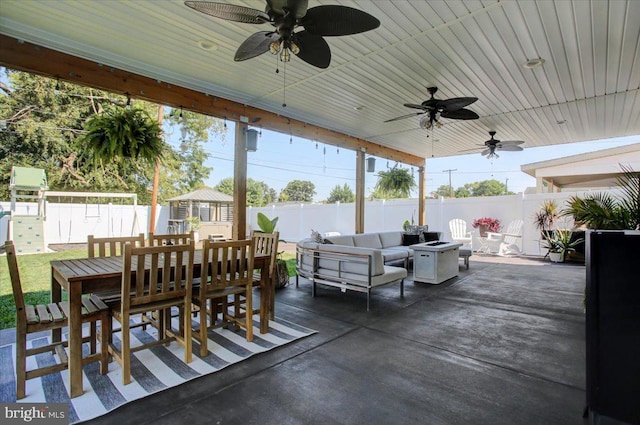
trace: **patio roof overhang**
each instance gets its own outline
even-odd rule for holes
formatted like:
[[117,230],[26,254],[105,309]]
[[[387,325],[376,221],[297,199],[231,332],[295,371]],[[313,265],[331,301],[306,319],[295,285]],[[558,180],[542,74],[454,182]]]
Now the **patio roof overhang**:
[[[258,118],[263,127],[358,151],[356,180],[364,173],[364,152],[420,167],[428,158],[461,154],[487,139],[487,130],[496,130],[499,139],[525,140],[525,148],[640,134],[640,2],[629,0],[546,1],[370,2],[334,0],[330,3],[366,10],[381,21],[380,28],[358,35],[328,38],[333,57],[329,69],[317,69],[294,57],[286,66],[286,80],[275,74],[273,56],[265,54],[244,62],[233,62],[234,51],[251,33],[266,28],[216,19],[189,9],[182,0],[71,1],[4,0],[0,20],[0,64],[5,66],[101,87],[162,103],[239,121],[246,117],[240,128]],[[403,103],[419,103],[428,98],[428,86],[438,86],[437,99],[472,96],[479,99],[469,107],[481,116],[477,121],[443,120],[443,126],[429,132],[420,127],[417,117],[385,123],[388,119],[410,112]],[[227,1],[263,10],[264,0]],[[535,58],[544,59],[544,65],[530,69],[522,65]],[[242,180],[243,158],[237,158],[235,180]],[[363,182],[356,185],[357,199],[363,202]],[[424,191],[423,167],[419,181],[422,200]],[[217,48],[203,51],[203,41]],[[241,147],[242,131],[236,137],[236,147]]]

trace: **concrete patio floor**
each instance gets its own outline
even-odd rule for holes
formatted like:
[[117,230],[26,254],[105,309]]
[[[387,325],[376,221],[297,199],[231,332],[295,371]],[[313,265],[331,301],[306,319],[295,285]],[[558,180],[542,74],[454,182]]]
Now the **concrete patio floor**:
[[460,266],[460,276],[440,285],[413,283],[410,275],[405,284],[405,297],[400,299],[398,285],[381,288],[372,297],[371,311],[367,313],[365,295],[322,287],[315,298],[311,298],[311,283],[305,279],[277,292],[276,316],[316,330],[316,334],[278,349],[254,357],[216,373],[131,403],[90,422],[96,424],[506,424],[583,424],[582,411],[585,404],[585,331],[582,300],[585,283],[585,266],[573,264],[552,264],[539,258],[507,258],[473,255],[469,271]]

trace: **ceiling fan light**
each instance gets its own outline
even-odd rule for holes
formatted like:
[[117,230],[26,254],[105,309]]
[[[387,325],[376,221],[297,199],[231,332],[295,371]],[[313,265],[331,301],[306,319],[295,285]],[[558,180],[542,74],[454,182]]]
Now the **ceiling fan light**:
[[289,62],[291,57],[289,51],[289,49],[285,48],[283,48],[280,54],[280,58],[282,62]]
[[289,43],[289,47],[292,53],[293,53],[296,55],[298,55],[300,51],[300,49],[298,45],[292,41]]
[[431,128],[433,123],[430,116],[428,115],[426,115],[421,118],[419,123],[420,127],[425,129],[429,129]]
[[280,51],[280,39],[269,44],[269,51],[273,54],[275,55],[276,54]]

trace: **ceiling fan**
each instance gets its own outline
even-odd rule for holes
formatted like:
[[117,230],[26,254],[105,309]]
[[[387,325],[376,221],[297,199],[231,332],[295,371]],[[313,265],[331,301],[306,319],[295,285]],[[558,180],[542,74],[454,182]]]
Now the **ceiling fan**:
[[[495,152],[500,151],[522,151],[524,147],[518,146],[524,143],[524,141],[520,141],[510,140],[504,141],[498,140],[494,138],[496,131],[489,131],[491,139],[484,142],[484,144],[477,146],[482,146],[483,148],[481,155],[485,156],[488,158],[492,158],[494,157],[499,158],[499,155]],[[465,150],[461,152],[478,150],[480,148],[474,148],[472,149]]]
[[423,111],[404,115],[384,121],[385,122],[390,122],[407,118],[418,115],[427,114],[420,119],[420,128],[429,129],[434,126],[438,127],[442,126],[438,119],[443,118],[463,120],[471,120],[479,118],[478,114],[468,109],[463,108],[478,100],[476,97],[466,97],[454,98],[443,100],[435,99],[434,96],[438,89],[437,87],[429,87],[428,90],[431,96],[431,98],[419,104],[415,104],[405,103],[403,106],[421,110]]
[[[257,32],[244,41],[237,50],[233,60],[242,61],[261,55],[269,50],[273,55],[278,54],[283,62],[289,62],[292,53],[311,65],[321,68],[327,68],[331,60],[331,51],[323,37],[349,35],[365,32],[379,27],[380,21],[367,13],[360,10],[344,6],[332,5],[319,6],[308,9],[308,0],[266,0],[265,12],[251,8],[223,3],[202,1],[185,1],[185,5],[199,12],[226,20],[251,24],[271,24],[276,30]],[[305,28],[300,31],[294,31],[300,26]]]

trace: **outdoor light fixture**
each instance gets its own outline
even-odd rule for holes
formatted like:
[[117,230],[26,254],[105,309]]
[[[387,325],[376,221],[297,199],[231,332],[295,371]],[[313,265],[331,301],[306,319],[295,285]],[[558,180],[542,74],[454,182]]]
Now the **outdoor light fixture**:
[[282,62],[289,62],[291,57],[291,53],[296,55],[300,52],[300,48],[295,43],[291,41],[285,40],[282,43],[280,39],[269,44],[269,51],[275,55],[280,53],[280,58]]
[[125,93],[127,97],[127,101],[125,107],[125,108],[130,110],[132,108],[131,103],[131,97],[129,93],[127,93],[129,92]]
[[373,173],[371,172],[375,172],[375,164],[376,158],[374,157],[370,157],[366,159],[367,164],[366,165],[366,172]]
[[257,151],[258,137],[258,131],[254,129],[249,129],[245,131],[246,137],[246,143],[245,150],[248,152],[253,152]]
[[535,68],[543,65],[545,61],[544,59],[540,58],[535,58],[533,59],[528,59],[523,66],[526,68]]
[[54,93],[57,95],[60,94],[60,83],[59,78],[60,77],[56,76],[56,84],[54,89]]

